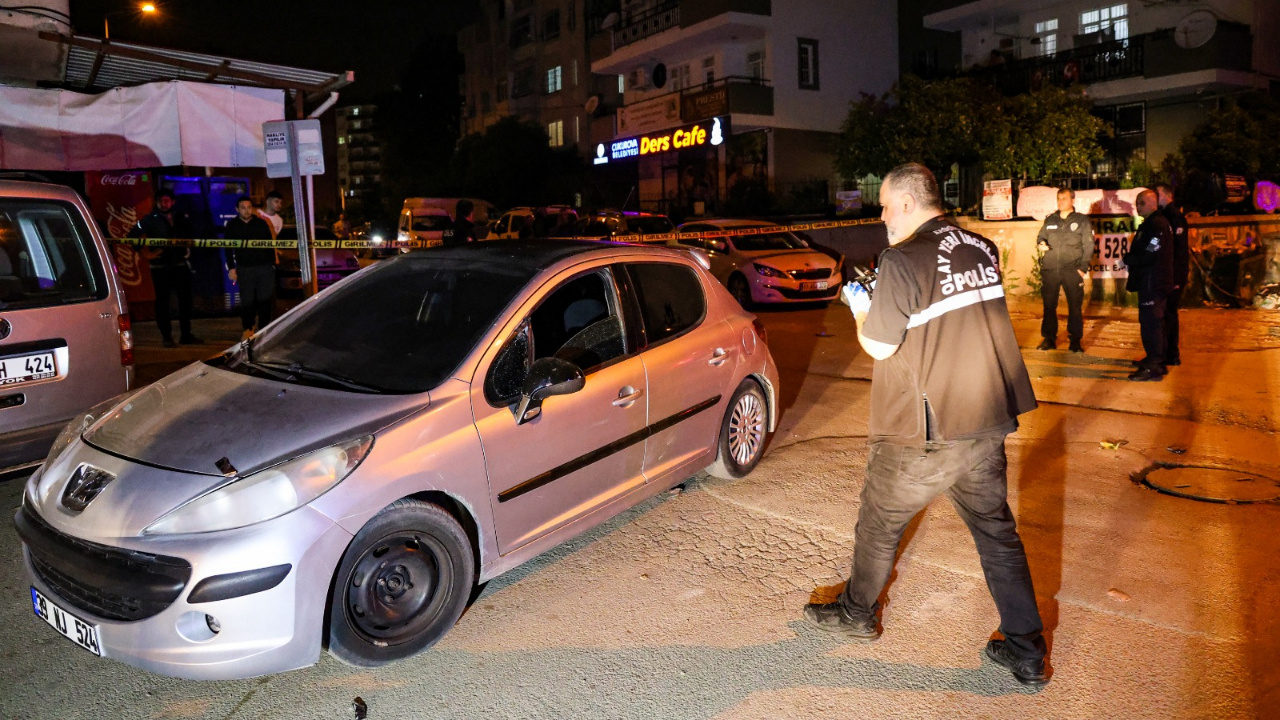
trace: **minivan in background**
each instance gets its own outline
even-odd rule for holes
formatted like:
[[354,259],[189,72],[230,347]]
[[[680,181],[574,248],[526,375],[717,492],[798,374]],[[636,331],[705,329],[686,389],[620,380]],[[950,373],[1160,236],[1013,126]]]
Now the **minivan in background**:
[[61,431],[76,414],[129,389],[133,383],[133,340],[127,304],[112,262],[111,249],[98,230],[84,201],[71,189],[53,184],[0,179],[0,470],[12,469],[42,460]]

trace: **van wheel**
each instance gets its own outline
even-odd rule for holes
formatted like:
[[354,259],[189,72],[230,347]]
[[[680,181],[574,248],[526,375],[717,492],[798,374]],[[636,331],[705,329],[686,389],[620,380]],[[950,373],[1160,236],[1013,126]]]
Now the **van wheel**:
[[742,477],[751,472],[761,459],[767,435],[768,420],[766,400],[758,382],[747,378],[738,387],[730,401],[719,433],[716,461],[706,469],[709,475],[724,479],[734,479]]
[[749,286],[746,279],[742,275],[736,274],[729,278],[727,286],[729,292],[740,305],[743,309],[748,309],[753,305]]
[[439,506],[415,500],[400,500],[385,508],[362,528],[348,547],[336,573],[330,600],[327,649],[339,660],[357,667],[373,667],[410,656],[432,646],[454,625],[465,608],[475,585],[476,571],[470,541],[456,520]]

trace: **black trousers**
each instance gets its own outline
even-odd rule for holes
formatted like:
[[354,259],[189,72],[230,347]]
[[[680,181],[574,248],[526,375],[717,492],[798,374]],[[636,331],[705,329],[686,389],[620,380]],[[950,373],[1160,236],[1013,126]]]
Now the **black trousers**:
[[240,289],[242,328],[248,331],[256,326],[259,331],[271,322],[273,315],[276,277],[274,266],[270,265],[240,267],[237,271],[237,283]]
[[1007,498],[1005,438],[1001,437],[914,446],[904,446],[881,442],[872,444],[855,533],[856,542],[851,577],[839,600],[853,617],[866,618],[879,608],[878,598],[892,573],[897,550],[908,523],[938,495],[945,494],[969,529],[977,548],[986,581],[1000,616],[1000,631],[1023,657],[1044,657],[1046,650],[1028,562]]
[[1164,321],[1165,362],[1180,362],[1179,334],[1179,318],[1178,313],[1183,293],[1183,288],[1176,288],[1169,293],[1166,301]]
[[155,318],[163,339],[172,340],[171,305],[171,296],[176,294],[178,303],[180,336],[185,339],[191,336],[192,296],[192,271],[184,265],[178,266],[154,266],[150,267],[155,294]]
[[1043,315],[1041,330],[1042,337],[1049,340],[1056,340],[1058,329],[1057,309],[1060,290],[1066,295],[1068,310],[1067,330],[1069,338],[1074,341],[1080,341],[1083,335],[1083,319],[1082,310],[1084,295],[1084,280],[1073,267],[1054,270],[1042,269],[1041,279],[1042,283]]
[[1166,353],[1165,322],[1167,298],[1163,296],[1157,296],[1149,300],[1139,300],[1139,318],[1141,339],[1145,353],[1144,367],[1161,372],[1165,370]]

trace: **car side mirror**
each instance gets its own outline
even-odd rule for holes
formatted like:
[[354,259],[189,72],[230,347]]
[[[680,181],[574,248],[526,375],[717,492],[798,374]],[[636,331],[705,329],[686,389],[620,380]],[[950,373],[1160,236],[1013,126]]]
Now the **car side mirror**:
[[542,401],[547,397],[569,394],[579,391],[585,386],[585,380],[581,369],[572,363],[559,358],[549,357],[535,361],[530,368],[523,385],[520,399],[514,411],[517,425],[521,425],[534,419],[540,415]]

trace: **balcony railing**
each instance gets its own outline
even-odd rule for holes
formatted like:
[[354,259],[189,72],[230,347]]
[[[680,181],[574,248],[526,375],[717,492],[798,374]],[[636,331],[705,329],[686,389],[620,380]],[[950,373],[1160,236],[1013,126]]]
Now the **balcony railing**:
[[669,0],[650,9],[624,18],[613,32],[613,49],[618,49],[680,25],[680,4],[678,0]]
[[1188,49],[1175,46],[1171,30],[1163,30],[1120,40],[1074,48],[1048,56],[1012,61],[973,70],[970,76],[990,82],[1007,95],[1018,94],[1049,85],[1064,86],[1138,77],[1155,77],[1207,69],[1250,70],[1252,38],[1248,26],[1221,22],[1213,38],[1200,47]]

